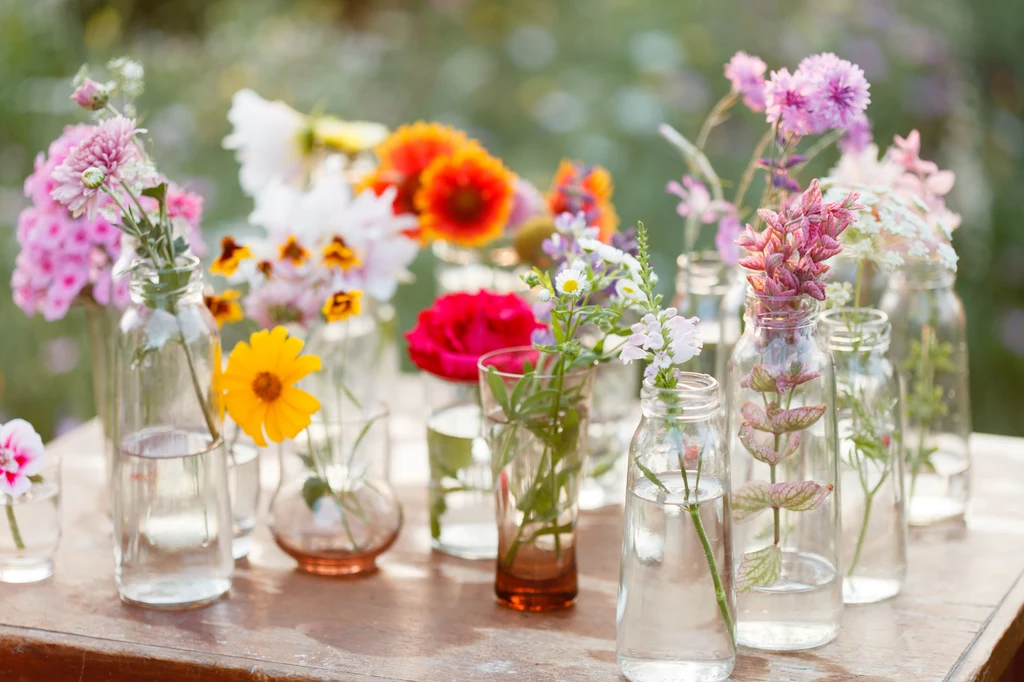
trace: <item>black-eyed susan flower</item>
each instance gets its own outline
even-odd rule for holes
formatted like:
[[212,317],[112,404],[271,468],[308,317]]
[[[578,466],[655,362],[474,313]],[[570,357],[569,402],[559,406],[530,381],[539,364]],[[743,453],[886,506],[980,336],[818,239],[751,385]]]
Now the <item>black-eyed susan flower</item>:
[[295,384],[309,374],[322,368],[320,358],[313,355],[300,356],[304,344],[301,339],[289,336],[285,328],[280,326],[273,329],[256,332],[250,338],[249,343],[239,342],[231,352],[227,367],[220,379],[220,387],[228,413],[237,424],[260,446],[266,446],[266,439],[279,443],[288,438],[293,438],[311,423],[311,416],[320,409],[320,404],[315,397],[297,388]]

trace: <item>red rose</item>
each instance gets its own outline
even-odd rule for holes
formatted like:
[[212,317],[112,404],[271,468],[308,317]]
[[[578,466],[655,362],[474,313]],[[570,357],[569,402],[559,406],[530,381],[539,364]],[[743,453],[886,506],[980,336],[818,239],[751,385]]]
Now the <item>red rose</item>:
[[421,312],[415,327],[406,334],[410,359],[419,369],[454,382],[475,382],[478,378],[477,362],[480,356],[491,351],[518,346],[530,346],[532,332],[544,326],[536,320],[529,304],[515,294],[498,295],[486,290],[473,294],[459,292],[439,297],[430,308]]

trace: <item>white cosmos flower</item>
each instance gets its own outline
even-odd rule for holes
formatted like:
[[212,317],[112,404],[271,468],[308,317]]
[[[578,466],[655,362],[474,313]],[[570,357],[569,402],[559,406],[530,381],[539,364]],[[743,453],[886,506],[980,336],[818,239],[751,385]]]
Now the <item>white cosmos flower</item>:
[[564,270],[557,275],[556,280],[556,287],[559,293],[571,296],[575,298],[581,296],[587,289],[589,285],[584,271],[572,267]]
[[276,180],[291,186],[301,186],[306,172],[303,144],[304,133],[310,125],[309,118],[280,101],[270,102],[251,90],[243,89],[234,94],[228,118],[233,127],[232,131],[223,141],[224,147],[235,151],[240,167],[239,180],[243,190],[250,196],[254,196]]

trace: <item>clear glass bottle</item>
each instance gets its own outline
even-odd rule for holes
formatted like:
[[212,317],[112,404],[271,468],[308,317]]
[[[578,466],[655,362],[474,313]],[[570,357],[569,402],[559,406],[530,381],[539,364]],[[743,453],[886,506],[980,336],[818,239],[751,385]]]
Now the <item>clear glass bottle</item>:
[[723,394],[723,407],[728,411],[727,395],[725,383],[728,369],[728,363],[735,345],[741,337],[744,331],[744,321],[747,295],[749,286],[747,279],[748,271],[741,267],[737,267],[727,290],[722,297],[718,317],[720,321],[720,334],[713,375],[718,379],[721,385]]
[[31,477],[31,488],[16,497],[0,491],[0,505],[4,512],[4,520],[0,521],[0,582],[11,583],[28,583],[44,580],[54,573],[54,558],[61,536],[61,474],[60,459],[58,455],[47,453],[41,470]]
[[236,560],[246,557],[250,552],[259,511],[261,465],[261,449],[232,422],[226,422],[224,428],[228,458],[228,478],[232,517],[232,556]]
[[221,415],[212,402],[214,377],[222,353],[216,323],[203,302],[203,280],[198,258],[182,257],[175,269],[157,270],[147,261],[136,261],[131,272],[131,304],[121,318],[117,340],[116,418],[119,447],[114,463],[113,510],[116,582],[123,601],[153,608],[182,608],[211,602],[230,590],[233,574],[231,513]]
[[722,303],[738,274],[738,268],[725,265],[717,251],[705,251],[692,254],[681,254],[677,259],[676,295],[673,304],[684,317],[699,317],[698,331],[704,345],[701,354],[692,359],[684,368],[699,373],[712,374],[716,371],[722,338]]
[[744,334],[734,347],[728,368],[728,435],[733,484],[731,494],[737,603],[737,642],[763,650],[790,651],[814,648],[834,639],[839,632],[843,608],[840,509],[838,497],[838,453],[835,381],[831,356],[818,339],[817,328],[818,303],[809,297],[771,298],[748,293]]
[[968,499],[970,461],[969,438],[971,432],[966,321],[963,304],[954,289],[955,274],[936,263],[908,263],[890,278],[880,306],[892,323],[891,355],[904,382],[908,420],[905,436],[906,482],[910,525],[922,525],[963,518]]
[[114,305],[102,306],[90,301],[85,306],[87,329],[93,384],[94,407],[102,428],[104,443],[104,455],[106,488],[103,492],[103,506],[109,510],[113,467],[113,460],[116,452],[114,426],[114,375],[116,344],[116,334],[121,313]]
[[904,506],[902,449],[903,413],[898,376],[888,356],[891,326],[885,313],[871,308],[842,308],[827,311],[820,316],[819,330],[834,359],[837,390],[837,417],[841,474],[844,578],[843,591],[845,604],[873,603],[892,597],[901,591],[906,576],[907,524]]
[[382,337],[374,309],[343,321],[316,325],[308,334],[308,352],[321,357],[322,369],[303,380],[303,387],[321,402],[321,415],[328,419],[334,420],[351,405],[357,406],[377,400],[379,387],[387,381],[381,373],[387,359],[387,346]]
[[657,389],[645,384],[642,390],[642,417],[630,447],[617,613],[617,659],[620,672],[634,682],[668,682],[678,680],[718,681],[728,678],[735,664],[734,618],[735,606],[732,566],[729,456],[722,421],[718,381],[707,375],[684,373],[676,390]]
[[432,547],[440,552],[466,559],[494,559],[497,554],[497,536],[491,455],[483,430],[478,383],[456,383],[423,372],[426,401],[429,411],[427,418],[427,444],[430,474],[429,483],[429,511]]
[[526,270],[521,264],[514,248],[510,246],[479,249],[471,249],[454,245],[443,241],[435,241],[431,247],[435,257],[435,282],[437,295],[463,291],[473,293],[483,289],[498,293],[523,293],[528,289],[520,278],[519,273]]
[[[495,591],[500,603],[517,610],[541,611],[568,607],[575,601],[578,591],[576,556],[578,499],[590,410],[594,373],[591,367],[560,375],[550,373],[548,361],[530,346],[490,352],[479,359],[482,407],[494,474],[498,541],[498,554]],[[525,361],[542,368],[526,378],[523,373]]]
[[635,365],[625,365],[619,362],[611,362],[597,366],[584,465],[584,474],[579,495],[579,508],[585,511],[623,504],[625,493],[626,468],[625,463],[630,441],[639,413],[641,370]]
[[390,482],[390,441],[387,409],[382,403],[372,403],[361,409],[348,409],[338,421],[316,421],[280,450],[281,479],[270,503],[269,526],[278,546],[297,561],[301,570],[320,575],[351,575],[375,570],[377,557],[391,547],[397,538],[403,521],[402,510]]

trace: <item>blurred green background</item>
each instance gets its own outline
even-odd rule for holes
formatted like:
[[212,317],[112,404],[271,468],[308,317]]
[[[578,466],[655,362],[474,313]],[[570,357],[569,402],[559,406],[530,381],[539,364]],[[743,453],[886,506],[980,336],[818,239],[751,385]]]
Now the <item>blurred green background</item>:
[[[439,120],[465,128],[515,171],[546,188],[559,159],[566,155],[605,165],[616,180],[615,204],[625,225],[640,219],[652,227],[658,270],[672,273],[682,227],[664,183],[683,174],[683,162],[654,132],[663,120],[694,136],[707,110],[727,89],[721,66],[738,48],[760,56],[773,68],[795,65],[804,55],[829,49],[861,65],[872,85],[870,114],[881,146],[916,126],[922,131],[924,155],[959,175],[949,203],[965,217],[955,242],[962,260],[957,284],[968,310],[974,425],[980,431],[1024,435],[1024,231],[1024,174],[1023,7],[1018,0],[707,0],[444,0],[422,1],[332,0],[3,0],[0,4],[0,269],[0,418],[27,417],[48,438],[92,415],[89,363],[81,309],[57,324],[26,318],[11,300],[8,282],[16,252],[14,223],[26,201],[20,188],[34,157],[69,121],[85,119],[68,99],[71,76],[85,60],[98,65],[124,53],[145,64],[147,91],[139,101],[162,171],[206,196],[206,241],[241,230],[252,203],[239,191],[234,157],[221,147],[231,93],[245,86],[306,111],[318,106],[341,117],[378,120],[392,126],[419,118]],[[741,111],[713,135],[708,152],[722,175],[737,178],[764,125],[763,118]],[[407,326],[430,298],[430,287],[406,287],[398,299],[401,322]],[[415,268],[420,281],[431,281],[431,257],[423,253]],[[835,159],[833,151],[815,169],[824,173]]]

